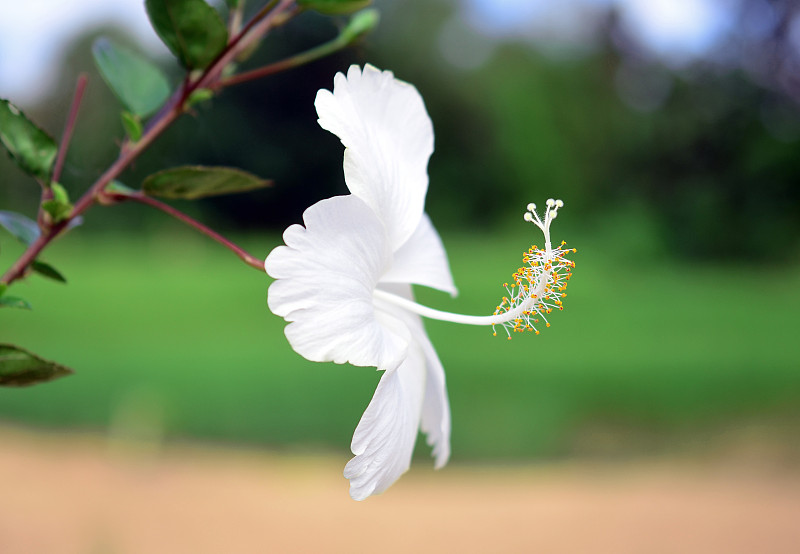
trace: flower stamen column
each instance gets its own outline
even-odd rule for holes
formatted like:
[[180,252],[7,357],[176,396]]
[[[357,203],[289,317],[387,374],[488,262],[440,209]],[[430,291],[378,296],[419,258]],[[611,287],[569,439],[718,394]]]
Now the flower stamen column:
[[560,200],[547,199],[545,216],[542,220],[536,212],[536,204],[529,204],[524,220],[535,224],[543,231],[545,239],[545,249],[540,249],[534,244],[523,256],[523,261],[526,265],[513,274],[512,284],[504,283],[506,294],[492,316],[475,316],[459,314],[433,309],[403,297],[377,289],[372,294],[376,300],[390,303],[427,318],[469,325],[502,326],[510,340],[512,332],[534,331],[538,336],[539,332],[535,325],[541,317],[547,327],[551,326],[546,317],[555,309],[563,310],[563,297],[575,263],[565,256],[578,250],[565,248],[565,241],[553,250],[550,238],[550,224],[557,216],[557,211],[565,204]]

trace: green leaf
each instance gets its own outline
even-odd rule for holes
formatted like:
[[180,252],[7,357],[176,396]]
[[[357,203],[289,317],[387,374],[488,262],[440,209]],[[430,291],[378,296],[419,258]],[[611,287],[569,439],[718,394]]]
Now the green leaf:
[[372,0],[297,0],[298,6],[314,10],[326,14],[333,15],[351,13],[357,11],[370,5]]
[[0,210],[0,225],[8,231],[15,237],[23,243],[29,246],[39,238],[40,230],[36,222],[21,214],[14,212]]
[[0,282],[0,297],[2,297],[5,293],[8,288],[8,284],[6,283]]
[[117,45],[106,38],[99,38],[94,43],[92,47],[93,56],[102,76],[111,89],[127,109],[137,116],[144,117],[152,113],[162,106],[169,96],[170,90],[168,80],[158,67],[145,58],[132,51]]
[[57,153],[57,145],[53,139],[33,123],[16,107],[6,100],[0,98],[0,141],[20,168],[44,182],[48,181]]
[[65,277],[51,265],[35,259],[31,264],[31,269],[43,276],[63,283],[67,283]]
[[350,20],[347,25],[342,31],[340,35],[348,44],[361,36],[373,30],[378,24],[380,18],[378,9],[366,9],[354,15]]
[[126,133],[132,142],[136,142],[141,138],[143,130],[141,120],[138,116],[124,110],[121,114],[122,123]]
[[147,194],[168,198],[181,199],[195,199],[210,196],[242,192],[265,187],[270,185],[271,181],[265,180],[239,169],[222,167],[182,166],[161,171],[147,177],[142,186],[142,190]]
[[68,194],[66,190],[63,186],[56,182],[51,182],[51,189],[53,192],[53,198],[42,203],[42,208],[51,218],[55,224],[68,218],[74,208],[69,199]]
[[8,344],[0,344],[0,386],[7,386],[11,387],[26,386],[45,382],[74,373],[71,369],[51,361],[46,360],[28,351],[16,346]]
[[226,48],[228,38],[227,29],[217,11],[202,0],[145,0],[145,6],[153,28],[165,44],[187,69],[204,69]]
[[21,298],[17,297],[9,296],[2,296],[0,299],[0,307],[7,307],[14,308],[31,310],[32,308],[30,304],[25,300]]

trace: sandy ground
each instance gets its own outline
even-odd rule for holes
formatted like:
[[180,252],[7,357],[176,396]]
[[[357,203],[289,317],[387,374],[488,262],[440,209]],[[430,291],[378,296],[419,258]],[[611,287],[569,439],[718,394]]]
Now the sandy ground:
[[55,434],[0,427],[0,554],[45,554],[344,552],[421,552],[662,553],[800,553],[800,473],[743,464],[656,462],[619,465],[566,464],[524,467],[449,467],[437,473],[420,464],[383,495],[359,503],[350,500],[341,471],[346,459],[335,457],[284,455],[251,450],[185,446],[157,449],[112,443],[97,436]]

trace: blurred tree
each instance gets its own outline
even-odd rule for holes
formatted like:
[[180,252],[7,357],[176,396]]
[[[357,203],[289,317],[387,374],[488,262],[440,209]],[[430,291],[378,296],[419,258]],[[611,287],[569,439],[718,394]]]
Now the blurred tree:
[[[313,102],[318,88],[331,88],[333,75],[351,64],[369,62],[415,84],[423,96],[434,123],[437,146],[431,161],[428,207],[439,227],[492,228],[508,217],[518,217],[521,206],[543,196],[563,196],[577,220],[595,229],[608,226],[607,214],[621,206],[645,206],[659,224],[661,240],[675,256],[796,259],[800,240],[800,156],[800,112],[797,101],[799,11],[790,1],[742,0],[737,9],[744,32],[732,32],[725,42],[734,56],[709,51],[708,57],[675,69],[645,53],[624,32],[613,12],[598,12],[596,49],[564,53],[555,45],[539,51],[533,42],[511,37],[498,41],[486,61],[462,70],[446,61],[439,40],[443,28],[453,23],[462,5],[452,0],[409,0],[403,3],[376,1],[383,14],[379,28],[360,49],[351,49],[293,71],[225,90],[213,100],[213,109],[197,106],[198,117],[184,117],[122,177],[132,187],[153,171],[177,164],[214,164],[236,166],[276,181],[272,189],[200,203],[187,210],[200,210],[217,225],[246,229],[269,228],[277,230],[299,220],[303,210],[321,198],[344,193],[340,141],[317,126]],[[87,99],[64,176],[65,185],[82,191],[115,156],[111,137],[122,137],[119,108],[92,67],[89,44],[100,32],[92,31],[70,48],[61,67],[60,89],[41,106],[28,112],[57,137],[76,73],[87,70],[93,73]],[[269,37],[247,67],[256,67],[316,45],[336,35],[330,20],[307,13]],[[15,184],[24,177],[2,160],[0,201],[18,210],[28,194],[33,207],[37,188]],[[141,208],[93,211],[92,220],[141,219]]]
[[666,106],[660,111],[651,115],[652,128],[646,143],[640,148],[629,152],[628,166],[634,179],[628,183],[657,207],[664,237],[673,252],[705,259],[727,259],[740,258],[780,260],[795,256],[800,230],[800,158],[796,139],[789,142],[777,138],[762,124],[760,107],[770,104],[767,93],[738,76],[715,78],[706,82],[680,83]]

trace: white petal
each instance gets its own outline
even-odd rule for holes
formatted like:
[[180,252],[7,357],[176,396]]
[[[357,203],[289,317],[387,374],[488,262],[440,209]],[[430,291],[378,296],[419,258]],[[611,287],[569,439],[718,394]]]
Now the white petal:
[[[378,302],[376,305],[380,311],[394,316],[407,327],[415,344],[421,348],[425,357],[426,373],[426,382],[420,429],[427,435],[427,445],[432,446],[436,469],[443,467],[449,459],[450,451],[451,418],[446,386],[444,369],[428,336],[421,317],[384,302]],[[410,286],[380,283],[377,288],[413,300],[413,293]]]
[[404,325],[386,318],[379,322],[375,313],[372,294],[379,277],[390,263],[391,254],[382,224],[368,206],[355,196],[349,195],[323,200],[307,209],[303,214],[305,226],[293,225],[284,232],[285,246],[279,246],[270,253],[265,262],[266,272],[277,280],[269,287],[268,300],[269,309],[289,322],[284,332],[295,351],[311,361],[330,361],[361,366],[374,366],[380,369],[395,369],[405,358],[409,337]]
[[385,223],[393,251],[399,248],[413,233],[422,214],[428,184],[427,165],[433,149],[433,128],[421,97],[413,85],[397,80],[389,70],[382,72],[368,64],[362,72],[356,65],[350,67],[346,77],[339,72],[335,77],[333,91],[319,90],[315,103],[321,126],[339,137],[346,148],[344,166],[346,184],[352,193],[363,199]]
[[395,252],[391,268],[380,278],[380,282],[391,283],[411,283],[430,287],[447,292],[454,296],[457,292],[449,266],[446,252],[439,236],[426,213],[422,215],[418,227],[409,239]]
[[412,327],[412,336],[422,348],[426,358],[426,367],[427,371],[426,386],[421,423],[421,430],[427,435],[426,440],[427,444],[433,448],[432,454],[435,460],[435,468],[440,469],[448,462],[450,454],[451,417],[446,387],[444,369],[427,335],[423,329],[420,337]]
[[350,496],[356,500],[362,500],[373,494],[382,492],[398,479],[409,467],[419,427],[425,384],[425,358],[420,348],[413,344],[404,362],[394,371],[386,371],[382,377],[371,401],[357,427],[350,447],[355,456],[345,466],[344,475],[350,482]]

